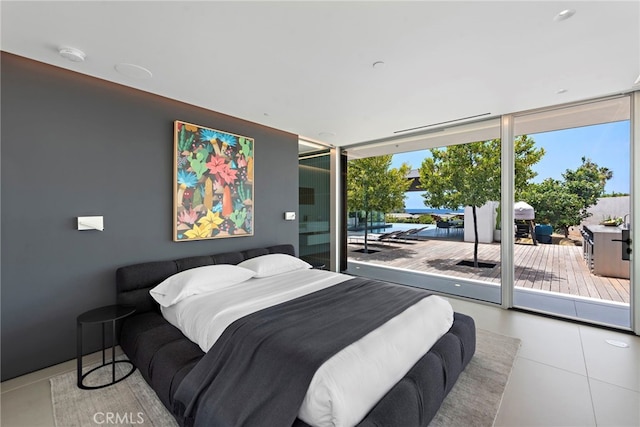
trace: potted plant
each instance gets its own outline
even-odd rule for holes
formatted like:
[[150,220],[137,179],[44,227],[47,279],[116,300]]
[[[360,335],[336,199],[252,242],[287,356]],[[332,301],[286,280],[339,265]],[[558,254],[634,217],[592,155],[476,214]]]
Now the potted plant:
[[622,224],[623,222],[623,218],[619,217],[612,216],[610,215],[603,219],[600,223],[601,225],[610,226],[618,226]]

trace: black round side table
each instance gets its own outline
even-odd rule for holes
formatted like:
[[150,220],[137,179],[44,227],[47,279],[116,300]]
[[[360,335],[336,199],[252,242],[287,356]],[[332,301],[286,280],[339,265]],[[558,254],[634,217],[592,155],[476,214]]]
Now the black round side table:
[[[81,314],[77,318],[77,386],[82,389],[97,389],[109,386],[125,379],[135,371],[135,366],[128,360],[115,360],[116,321],[131,315],[136,311],[134,307],[119,305],[110,305],[91,310]],[[83,325],[101,323],[102,325],[102,364],[94,368],[83,374],[82,369],[83,345]],[[93,372],[110,364],[112,368],[112,381],[108,383],[96,386],[87,386],[83,384],[84,379]],[[112,339],[111,356],[111,360],[107,362],[105,356],[105,327],[108,322],[111,322]],[[126,363],[131,365],[131,370],[124,376],[116,380],[115,367],[116,363]]]

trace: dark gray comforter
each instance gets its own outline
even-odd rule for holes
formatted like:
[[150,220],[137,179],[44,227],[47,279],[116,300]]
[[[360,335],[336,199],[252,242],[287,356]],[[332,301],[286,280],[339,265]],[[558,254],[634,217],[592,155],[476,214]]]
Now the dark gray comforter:
[[241,318],[229,326],[211,349],[184,379],[174,395],[174,412],[179,422],[185,426],[233,427],[242,426],[291,426],[294,422],[313,375],[322,363],[341,350],[430,294],[424,290],[359,278],[355,278],[341,284],[271,307]]

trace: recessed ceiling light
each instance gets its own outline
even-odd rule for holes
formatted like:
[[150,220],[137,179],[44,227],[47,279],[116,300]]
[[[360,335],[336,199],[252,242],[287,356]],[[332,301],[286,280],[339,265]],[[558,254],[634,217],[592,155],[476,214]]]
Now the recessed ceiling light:
[[147,79],[153,76],[151,72],[147,69],[143,67],[134,64],[124,63],[119,63],[114,66],[116,71],[128,77],[139,79]]
[[319,133],[319,136],[324,137],[332,137],[336,136],[336,133],[333,132],[323,131]]
[[75,62],[83,62],[86,56],[84,52],[78,49],[70,47],[60,47],[58,53],[64,58],[70,61]]
[[556,15],[554,18],[555,21],[562,21],[570,18],[577,12],[573,9],[565,9]]
[[556,93],[559,94],[563,94],[567,92],[567,89],[562,88],[562,89],[557,90]]
[[378,61],[374,62],[373,65],[372,65],[374,69],[380,69],[384,67],[385,63],[382,61]]

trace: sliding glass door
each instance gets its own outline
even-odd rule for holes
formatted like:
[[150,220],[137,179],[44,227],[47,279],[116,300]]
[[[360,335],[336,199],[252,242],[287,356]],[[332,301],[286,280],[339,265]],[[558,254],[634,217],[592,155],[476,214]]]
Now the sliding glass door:
[[[364,211],[362,200],[353,200],[354,195],[368,195],[367,204],[371,206],[372,195],[385,190],[377,187],[373,193],[351,191],[347,201],[347,272],[430,289],[436,292],[500,304],[505,308],[513,307],[625,329],[637,329],[640,323],[638,313],[632,323],[632,306],[638,303],[638,293],[634,291],[634,275],[640,276],[640,271],[633,269],[634,218],[638,217],[640,202],[634,199],[634,184],[640,187],[640,176],[631,166],[640,163],[640,151],[631,143],[640,139],[640,96],[633,94],[521,113],[507,114],[498,118],[431,130],[424,133],[354,145],[346,148],[350,165],[365,159],[392,157],[387,170],[410,164],[404,178],[411,183],[406,189],[404,206],[390,210],[372,209],[377,221]],[[366,182],[381,181],[371,171]],[[356,218],[369,218],[366,225]]]
[[[497,209],[501,196],[501,156],[500,119],[492,119],[445,128],[433,129],[426,133],[360,146],[351,147],[347,150],[350,161],[347,170],[348,193],[347,208],[349,212],[347,238],[348,272],[428,289],[447,294],[461,296],[501,304],[501,272],[500,213]],[[407,185],[404,196],[404,205],[394,206],[384,203],[399,184],[391,178],[401,170]]]
[[518,168],[516,159],[514,194],[514,225],[515,241],[513,247],[514,278],[513,303],[515,307],[630,329],[631,274],[630,261],[633,195],[631,191],[631,146],[630,97],[623,97],[518,115],[514,119],[515,147],[525,142],[542,154],[538,161],[525,168]]

